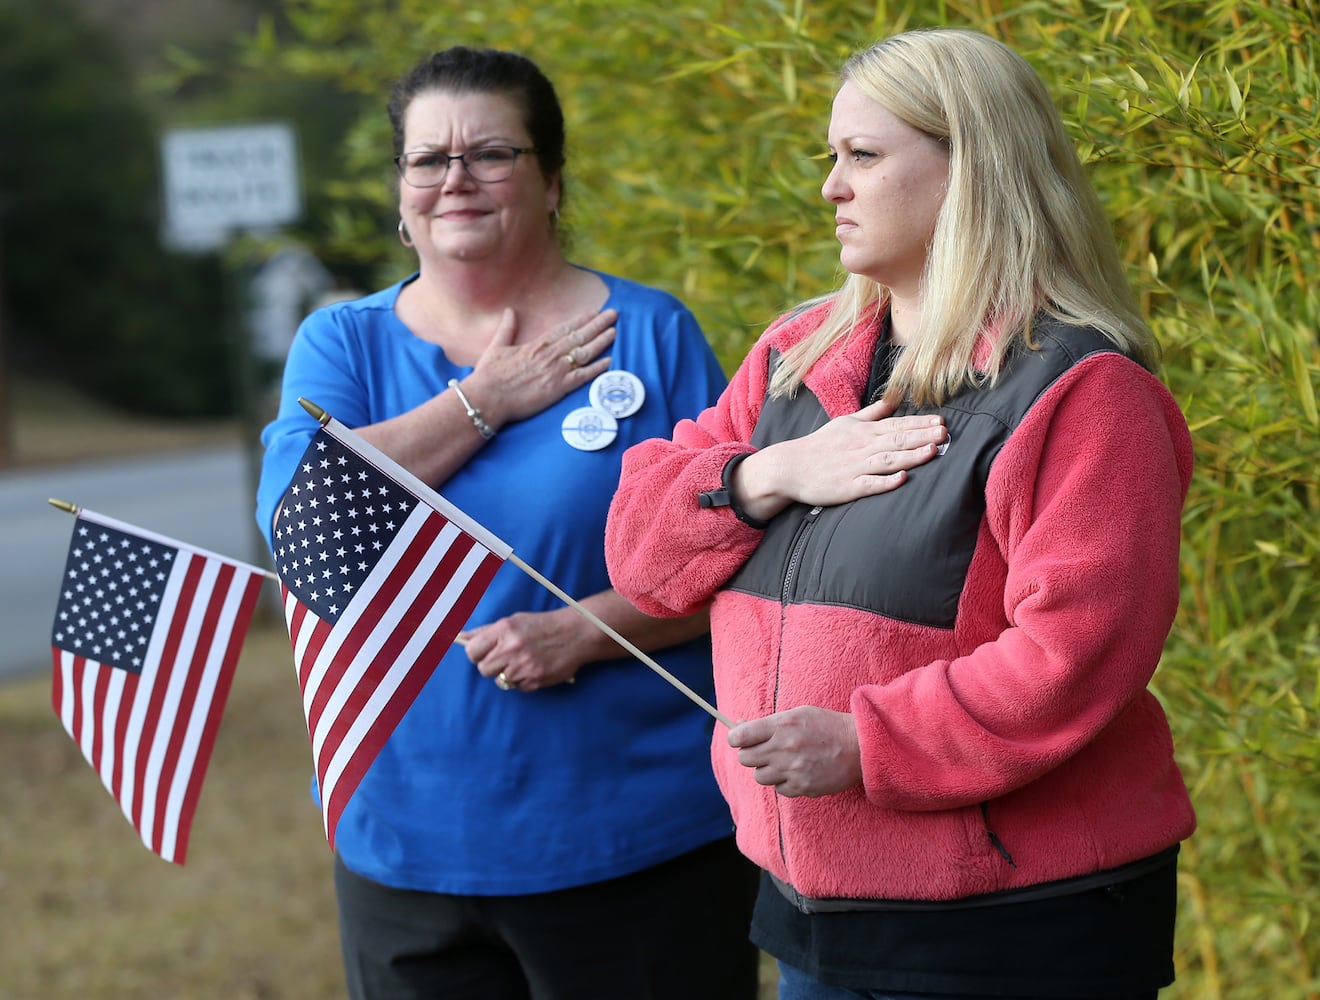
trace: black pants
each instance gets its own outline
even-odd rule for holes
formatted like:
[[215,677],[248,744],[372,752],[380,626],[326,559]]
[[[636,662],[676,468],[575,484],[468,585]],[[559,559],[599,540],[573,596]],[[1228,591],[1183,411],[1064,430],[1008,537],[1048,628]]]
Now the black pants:
[[608,881],[548,893],[516,896],[456,896],[390,888],[353,874],[336,859],[335,874],[342,947],[349,993],[354,1000],[708,1000],[756,1000],[758,952],[747,936],[759,872],[738,853],[730,837],[646,870]]

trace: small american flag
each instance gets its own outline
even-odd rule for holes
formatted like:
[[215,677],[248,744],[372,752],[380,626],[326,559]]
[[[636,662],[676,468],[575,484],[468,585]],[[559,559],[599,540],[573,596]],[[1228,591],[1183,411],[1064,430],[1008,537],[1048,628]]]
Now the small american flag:
[[148,848],[166,860],[183,865],[192,821],[241,646],[264,578],[263,571],[84,510],[77,515],[52,631],[53,672],[52,704],[56,714]]
[[510,551],[510,547],[339,422],[329,419],[311,441],[283,498],[274,524],[274,553],[322,803],[326,838],[332,849],[339,817],[372,761],[429,678]]

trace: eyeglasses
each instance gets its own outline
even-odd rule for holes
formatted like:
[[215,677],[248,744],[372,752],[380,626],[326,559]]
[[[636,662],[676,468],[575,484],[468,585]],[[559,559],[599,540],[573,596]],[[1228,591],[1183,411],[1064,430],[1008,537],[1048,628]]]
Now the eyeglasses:
[[394,159],[400,177],[412,187],[427,188],[436,186],[443,182],[452,161],[460,160],[473,180],[483,183],[491,183],[505,180],[511,177],[518,155],[539,152],[535,147],[487,146],[452,155],[437,151],[422,150],[405,153]]

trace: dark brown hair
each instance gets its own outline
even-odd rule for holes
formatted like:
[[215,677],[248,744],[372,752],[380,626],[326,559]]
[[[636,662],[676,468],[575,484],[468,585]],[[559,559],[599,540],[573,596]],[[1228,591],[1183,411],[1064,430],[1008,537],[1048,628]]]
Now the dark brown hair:
[[412,101],[421,94],[437,91],[456,94],[471,93],[508,95],[519,104],[543,174],[547,179],[562,172],[565,159],[565,134],[563,113],[553,85],[534,62],[520,54],[492,49],[474,49],[463,46],[456,46],[435,53],[420,62],[394,85],[388,107],[393,133],[394,156],[403,153],[405,114]]

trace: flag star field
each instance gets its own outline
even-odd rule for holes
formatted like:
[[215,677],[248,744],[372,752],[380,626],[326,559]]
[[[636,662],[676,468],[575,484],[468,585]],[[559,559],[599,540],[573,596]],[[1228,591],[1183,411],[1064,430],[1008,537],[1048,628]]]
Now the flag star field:
[[399,531],[417,500],[395,482],[330,435],[317,435],[314,460],[304,460],[290,486],[274,534],[274,554],[280,578],[293,594],[323,620],[337,622],[354,593],[359,589]]
[[68,557],[52,633],[53,644],[74,654],[134,673],[140,673],[176,550],[168,546],[102,526],[79,521]]

